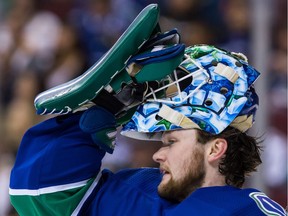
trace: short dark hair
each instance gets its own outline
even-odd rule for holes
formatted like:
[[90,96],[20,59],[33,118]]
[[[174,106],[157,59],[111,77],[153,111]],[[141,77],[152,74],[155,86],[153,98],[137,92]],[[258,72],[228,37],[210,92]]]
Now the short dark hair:
[[219,138],[223,138],[227,141],[228,145],[225,155],[222,159],[219,164],[219,172],[225,176],[225,180],[227,185],[238,187],[242,187],[245,181],[245,177],[249,175],[251,172],[256,171],[256,167],[262,163],[260,155],[262,148],[260,145],[261,142],[259,138],[253,137],[246,134],[235,128],[229,126],[222,132],[220,134],[214,135],[198,129],[198,134],[197,138],[200,143],[204,144],[214,139]]

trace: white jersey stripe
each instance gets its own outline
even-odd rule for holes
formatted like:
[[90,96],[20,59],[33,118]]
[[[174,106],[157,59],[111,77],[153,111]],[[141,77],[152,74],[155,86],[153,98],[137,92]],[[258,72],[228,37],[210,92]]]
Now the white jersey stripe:
[[58,192],[76,188],[82,187],[86,185],[89,180],[85,180],[79,182],[62,185],[53,186],[37,189],[32,189],[34,190],[28,189],[13,189],[9,188],[9,194],[13,196],[14,195],[21,195],[38,196],[44,194],[46,194]]
[[80,202],[76,208],[71,215],[72,216],[77,216],[83,205],[87,199],[91,194],[95,187],[97,186],[98,182],[98,180],[100,179],[96,178],[89,188]]

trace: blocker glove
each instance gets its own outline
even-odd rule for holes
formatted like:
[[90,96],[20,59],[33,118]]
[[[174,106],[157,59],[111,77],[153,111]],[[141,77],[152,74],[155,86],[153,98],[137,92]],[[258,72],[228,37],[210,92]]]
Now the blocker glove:
[[[151,92],[151,89],[155,90],[164,85],[167,80],[167,76],[171,74],[179,65],[183,60],[185,45],[179,43],[180,36],[176,29],[162,33],[159,32],[152,37],[143,45],[138,53],[130,57],[126,64],[125,69],[112,78],[109,84],[106,85],[91,102],[103,107],[116,116],[116,122],[120,125],[126,122],[134,112],[138,105],[145,101],[147,94]],[[161,93],[157,96],[161,97]]]

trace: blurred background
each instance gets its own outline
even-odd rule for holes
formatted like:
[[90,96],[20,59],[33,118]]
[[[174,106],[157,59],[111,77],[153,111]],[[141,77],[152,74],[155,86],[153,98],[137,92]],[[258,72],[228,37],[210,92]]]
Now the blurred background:
[[[146,0],[5,0],[0,0],[0,151],[0,216],[11,216],[17,214],[10,205],[8,193],[10,171],[14,161],[21,138],[26,130],[33,125],[50,116],[36,116],[33,104],[34,97],[42,91],[67,81],[80,75],[96,62],[115,42],[141,10],[150,3],[158,3],[161,11],[160,24],[163,32],[176,27],[182,36],[182,42],[187,45],[200,44],[212,44],[236,52],[242,52],[246,54],[251,64],[262,73],[256,85],[260,99],[260,107],[252,134],[264,138],[264,151],[262,155],[263,162],[258,171],[247,180],[246,187],[255,187],[265,192],[285,208],[287,204],[287,0],[162,0],[156,1]],[[119,136],[117,146],[114,154],[105,156],[104,165],[116,171],[124,167],[157,166],[152,160],[152,155],[159,147],[159,143],[147,143],[132,140]]]

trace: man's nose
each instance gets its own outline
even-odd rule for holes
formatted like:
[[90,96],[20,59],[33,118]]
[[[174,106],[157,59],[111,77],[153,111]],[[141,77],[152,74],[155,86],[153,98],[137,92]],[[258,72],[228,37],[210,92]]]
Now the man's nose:
[[155,162],[160,163],[160,162],[165,160],[165,147],[161,147],[158,151],[154,153],[152,157]]

